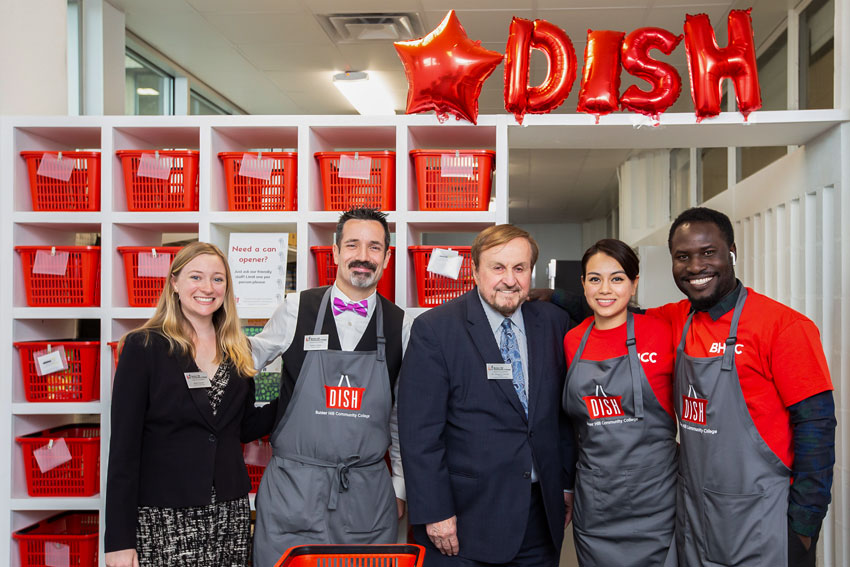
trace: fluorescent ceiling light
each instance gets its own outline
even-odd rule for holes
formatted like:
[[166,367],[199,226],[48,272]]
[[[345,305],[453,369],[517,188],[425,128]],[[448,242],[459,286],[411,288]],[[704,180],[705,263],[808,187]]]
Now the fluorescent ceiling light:
[[346,72],[335,74],[333,78],[333,83],[361,115],[395,115],[395,107],[393,99],[388,88],[374,73],[370,76],[369,72]]
[[156,96],[160,94],[159,91],[153,88],[145,87],[140,87],[136,89],[137,94],[143,96]]

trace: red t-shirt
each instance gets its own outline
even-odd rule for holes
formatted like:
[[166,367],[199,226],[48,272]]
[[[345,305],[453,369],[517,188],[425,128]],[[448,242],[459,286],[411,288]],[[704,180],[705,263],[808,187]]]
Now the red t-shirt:
[[[660,319],[643,315],[634,314],[636,347],[644,373],[659,403],[674,419],[673,392],[673,380],[674,352],[672,331],[668,323]],[[584,360],[599,361],[626,355],[628,351],[626,346],[627,334],[626,322],[613,329],[601,330],[596,327],[592,329],[580,359]],[[578,326],[569,331],[564,340],[567,363],[569,365],[579,346],[582,338],[594,317],[589,317]]]
[[[744,399],[755,427],[765,442],[786,465],[791,467],[793,460],[793,436],[787,407],[821,392],[833,389],[818,329],[812,321],[800,313],[747,287],[747,296],[738,325],[735,363]],[[715,322],[707,312],[696,312],[686,336],[685,353],[697,357],[723,356],[734,310],[730,310]],[[676,345],[680,339],[691,306],[688,300],[678,302],[647,310],[647,314],[662,318],[671,324]]]

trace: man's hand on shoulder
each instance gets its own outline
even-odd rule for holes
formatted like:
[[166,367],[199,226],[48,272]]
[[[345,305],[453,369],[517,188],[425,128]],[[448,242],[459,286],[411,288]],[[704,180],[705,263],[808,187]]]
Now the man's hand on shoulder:
[[459,551],[459,544],[457,536],[457,517],[453,516],[445,520],[438,522],[426,524],[426,533],[436,548],[444,555],[457,555]]

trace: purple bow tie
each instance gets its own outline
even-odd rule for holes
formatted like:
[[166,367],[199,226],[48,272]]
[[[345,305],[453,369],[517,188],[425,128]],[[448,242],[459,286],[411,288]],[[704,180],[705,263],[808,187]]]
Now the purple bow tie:
[[368,312],[367,310],[368,300],[363,300],[359,302],[354,302],[348,303],[339,298],[334,298],[332,308],[333,313],[335,316],[345,311],[352,311],[366,318]]

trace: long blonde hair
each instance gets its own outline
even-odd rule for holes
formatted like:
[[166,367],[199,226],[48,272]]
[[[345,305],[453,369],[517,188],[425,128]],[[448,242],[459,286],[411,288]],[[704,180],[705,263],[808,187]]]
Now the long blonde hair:
[[213,315],[213,323],[216,334],[218,360],[225,358],[231,361],[240,375],[253,377],[257,372],[254,367],[249,343],[241,328],[237,312],[232,286],[232,278],[226,257],[219,248],[212,244],[200,242],[194,242],[182,248],[175,256],[153,316],[137,330],[149,333],[145,340],[147,345],[150,332],[157,332],[169,341],[169,354],[177,352],[182,356],[195,356],[195,347],[193,341],[191,324],[183,315],[178,296],[171,283],[180,273],[183,268],[196,257],[207,254],[216,256],[221,259],[225,269],[226,287],[222,305]]

